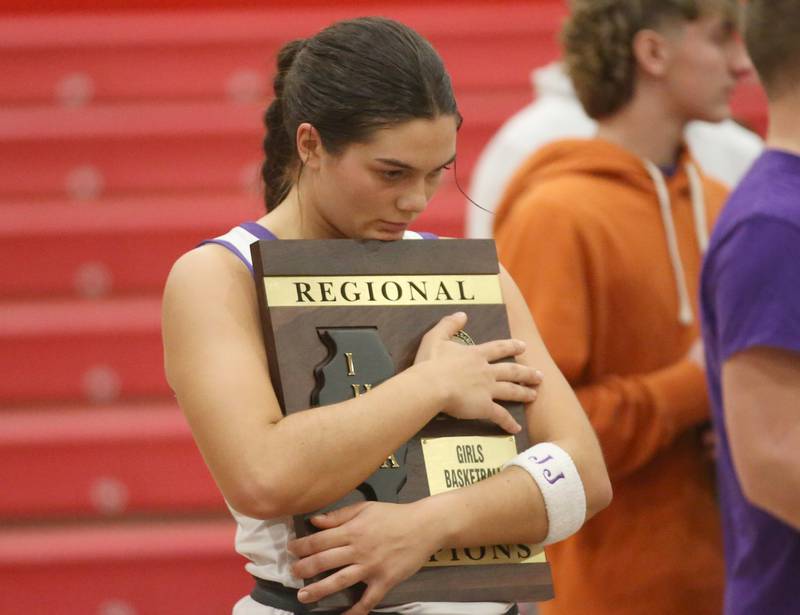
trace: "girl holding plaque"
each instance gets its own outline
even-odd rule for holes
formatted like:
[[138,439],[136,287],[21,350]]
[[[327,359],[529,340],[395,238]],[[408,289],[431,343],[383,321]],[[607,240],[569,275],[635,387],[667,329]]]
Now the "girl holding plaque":
[[[165,287],[163,316],[166,373],[202,453],[238,524],[236,549],[250,560],[245,568],[257,579],[257,590],[234,606],[235,615],[305,613],[305,605],[360,582],[367,586],[359,602],[345,612],[349,615],[369,614],[391,587],[415,573],[438,549],[492,544],[547,543],[562,540],[610,502],[611,490],[599,446],[578,401],[548,355],[519,291],[504,271],[500,277],[513,338],[469,346],[451,341],[467,322],[462,312],[444,318],[423,337],[414,364],[370,391],[339,404],[283,415],[270,379],[260,325],[248,245],[259,239],[374,239],[393,242],[414,235],[406,228],[425,208],[456,154],[456,134],[461,121],[448,76],[435,49],[414,31],[390,19],[364,18],[336,23],[311,38],[290,42],[279,52],[274,99],[267,111],[264,167],[267,214],[189,252],[175,263]],[[459,419],[487,419],[513,435],[521,428],[499,401],[525,402],[527,429],[536,445],[510,462],[506,469],[475,484],[406,504],[364,502],[313,519],[321,532],[296,540],[291,517],[329,505],[359,485],[394,451],[442,411]],[[377,609],[381,612],[463,615],[516,613],[515,605],[500,603],[419,603]],[[332,569],[336,572],[303,588],[303,580]],[[517,362],[496,362],[511,356]]]

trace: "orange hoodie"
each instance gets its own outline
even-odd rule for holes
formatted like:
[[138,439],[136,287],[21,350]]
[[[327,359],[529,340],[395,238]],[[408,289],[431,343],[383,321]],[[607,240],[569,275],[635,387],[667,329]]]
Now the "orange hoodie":
[[726,196],[724,187],[701,176],[685,152],[673,176],[666,178],[655,166],[610,143],[595,139],[558,141],[542,149],[516,173],[497,211],[495,231],[500,259],[520,287],[551,354],[575,390],[598,435],[614,488],[613,504],[591,520],[574,537],[548,548],[557,598],[541,605],[541,615],[683,615],[720,613],[722,604],[723,568],[721,537],[713,487],[713,470],[699,437],[699,428],[709,417],[704,371],[686,356],[699,335],[697,297],[702,248],[707,244],[708,230]]

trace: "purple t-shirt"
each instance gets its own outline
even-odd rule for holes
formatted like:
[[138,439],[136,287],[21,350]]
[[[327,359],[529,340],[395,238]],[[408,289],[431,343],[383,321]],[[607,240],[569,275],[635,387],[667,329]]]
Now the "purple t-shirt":
[[[733,467],[721,399],[721,367],[735,353],[758,345],[800,353],[800,156],[769,149],[757,161],[726,204],[715,227],[703,268],[701,286],[702,321],[713,422],[719,439],[718,478],[725,547],[726,570],[725,615],[767,614],[774,615],[800,615],[800,593],[796,584],[800,578],[800,533],[770,514],[750,504],[745,498]],[[767,475],[764,480],[780,480]]]

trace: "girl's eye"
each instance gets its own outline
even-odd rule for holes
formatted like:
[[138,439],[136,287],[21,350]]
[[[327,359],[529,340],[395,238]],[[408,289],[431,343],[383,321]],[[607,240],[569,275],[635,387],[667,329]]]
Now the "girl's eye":
[[446,166],[441,167],[430,173],[429,177],[432,179],[438,179],[441,175],[443,171],[451,169],[451,165],[444,165]]
[[405,171],[401,170],[385,170],[381,171],[381,175],[388,180],[397,180],[403,177]]

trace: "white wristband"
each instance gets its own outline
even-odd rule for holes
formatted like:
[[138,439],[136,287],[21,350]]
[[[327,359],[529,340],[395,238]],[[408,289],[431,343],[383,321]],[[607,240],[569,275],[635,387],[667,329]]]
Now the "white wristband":
[[504,464],[503,468],[513,465],[523,468],[531,475],[542,493],[548,519],[548,533],[541,545],[548,545],[563,540],[578,531],[585,521],[586,509],[586,499],[582,481],[575,465],[571,458],[561,447],[549,442],[542,442],[521,453],[516,457]]

